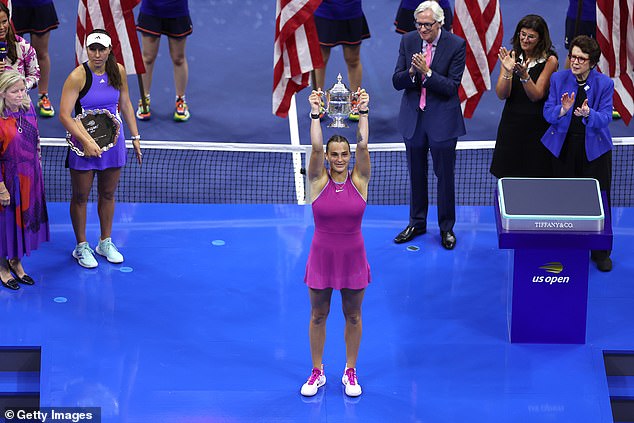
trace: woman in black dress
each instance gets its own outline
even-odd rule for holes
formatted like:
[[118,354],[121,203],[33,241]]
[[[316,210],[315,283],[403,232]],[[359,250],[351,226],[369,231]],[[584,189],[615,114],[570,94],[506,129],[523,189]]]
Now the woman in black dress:
[[505,104],[498,128],[496,143],[490,170],[492,174],[498,178],[505,177],[548,177],[552,175],[550,154],[540,141],[549,125],[543,117],[543,105],[548,96],[550,77],[558,68],[558,60],[551,41],[547,24],[540,15],[527,15],[519,21],[512,39],[513,50],[509,51],[501,46],[498,56],[501,64],[500,73],[496,86],[496,94]]

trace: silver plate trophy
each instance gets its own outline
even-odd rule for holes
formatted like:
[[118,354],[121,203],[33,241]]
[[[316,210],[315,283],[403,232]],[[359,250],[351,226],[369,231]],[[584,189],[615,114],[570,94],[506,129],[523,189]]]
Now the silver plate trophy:
[[[96,142],[103,152],[107,151],[117,143],[120,129],[120,123],[116,117],[109,111],[105,109],[96,109],[94,110],[87,110],[78,115],[74,118]],[[84,156],[83,144],[68,132],[66,138],[71,150],[79,156]]]
[[337,82],[333,85],[331,89],[326,91],[326,110],[328,114],[333,120],[327,127],[340,128],[344,128],[348,127],[344,120],[344,119],[348,118],[352,108],[352,101],[357,97],[357,93],[353,93],[341,82],[343,77],[339,73],[337,77]]

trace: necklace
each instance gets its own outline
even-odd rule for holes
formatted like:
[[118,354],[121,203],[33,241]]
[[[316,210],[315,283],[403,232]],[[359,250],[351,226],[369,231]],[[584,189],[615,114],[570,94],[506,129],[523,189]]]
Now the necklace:
[[[22,133],[23,132],[22,128],[22,124],[21,115],[19,115],[19,124],[17,125],[18,127],[18,133]],[[16,122],[17,124],[17,119]]]

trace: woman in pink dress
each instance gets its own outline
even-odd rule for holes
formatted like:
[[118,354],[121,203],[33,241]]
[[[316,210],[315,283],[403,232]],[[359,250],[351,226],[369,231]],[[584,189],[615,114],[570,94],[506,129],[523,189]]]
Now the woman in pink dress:
[[28,95],[26,78],[21,74],[12,70],[6,70],[0,74],[0,278],[2,285],[13,290],[20,289],[19,283],[33,285],[34,281],[24,270],[21,259],[37,248],[41,242],[49,241],[49,228],[40,157],[39,133],[36,120],[35,110]]
[[[345,319],[346,364],[342,380],[347,395],[355,397],[362,393],[356,374],[356,363],[362,332],[361,307],[365,290],[370,280],[370,272],[361,231],[361,223],[366,204],[370,174],[370,159],[368,149],[368,94],[361,90],[359,100],[359,114],[358,135],[354,169],[350,173],[348,169],[351,158],[350,146],[346,138],[339,135],[332,136],[327,143],[324,156],[322,129],[319,118],[320,96],[314,90],[309,98],[311,109],[311,134],[312,152],[308,168],[308,172],[315,229],[306,268],[305,282],[309,289],[311,308],[309,335],[313,369],[307,381],[301,388],[301,395],[313,396],[326,381],[322,361],[326,332],[326,320],[329,313],[333,288],[341,291],[343,311]],[[324,157],[330,168],[325,168]]]

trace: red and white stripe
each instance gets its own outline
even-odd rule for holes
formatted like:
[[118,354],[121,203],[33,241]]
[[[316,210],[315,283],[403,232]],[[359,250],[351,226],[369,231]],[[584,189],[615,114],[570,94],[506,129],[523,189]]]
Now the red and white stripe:
[[614,102],[614,107],[620,114],[625,123],[629,125],[634,108],[634,5],[632,0],[597,0],[597,38],[602,54],[598,64],[599,70],[613,79],[615,85]]
[[84,43],[87,35],[94,29],[105,29],[111,37],[115,56],[118,62],[122,64],[126,69],[127,74],[140,74],[145,72],[134,20],[133,10],[135,6],[139,4],[140,0],[79,0],[78,7],[75,46],[77,65],[88,60]]
[[467,46],[465,70],[459,91],[464,117],[471,118],[484,92],[491,89],[491,73],[496,64],[499,49],[502,44],[503,30],[502,19],[498,0],[456,0],[453,25],[453,32],[466,40]]
[[276,0],[276,18],[274,52],[274,76],[272,102],[274,115],[287,118],[292,96],[309,84],[311,70],[324,66],[313,14],[322,0]]

